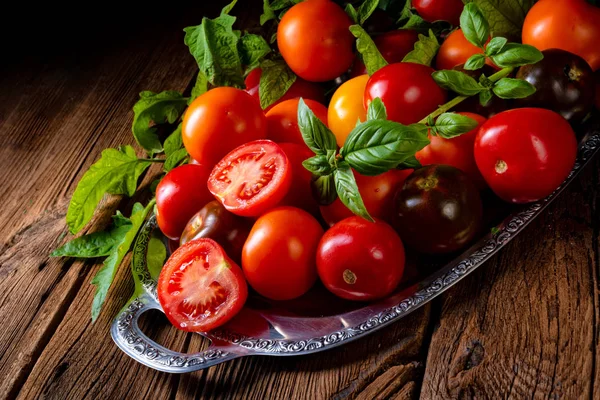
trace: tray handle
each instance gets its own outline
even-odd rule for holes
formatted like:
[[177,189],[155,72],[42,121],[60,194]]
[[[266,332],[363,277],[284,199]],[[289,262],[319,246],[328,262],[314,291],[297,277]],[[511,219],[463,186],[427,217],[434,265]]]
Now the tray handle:
[[149,294],[145,293],[140,296],[131,300],[112,323],[111,330],[111,335],[118,347],[135,360],[149,367],[162,371],[172,373],[185,373],[203,369],[240,357],[244,355],[233,351],[232,346],[220,346],[213,343],[205,350],[201,352],[188,354],[170,350],[148,338],[140,329],[138,323],[139,317],[145,312],[151,309],[161,310],[160,305]]

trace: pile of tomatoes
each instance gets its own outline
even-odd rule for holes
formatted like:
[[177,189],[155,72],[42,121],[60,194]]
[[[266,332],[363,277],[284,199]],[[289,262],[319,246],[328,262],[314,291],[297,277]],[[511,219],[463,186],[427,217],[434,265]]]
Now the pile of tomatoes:
[[[314,155],[305,143],[297,119],[300,98],[333,133],[340,148],[358,121],[365,121],[369,102],[378,97],[384,102],[388,119],[407,125],[422,120],[453,96],[430,77],[436,69],[460,69],[470,56],[481,51],[467,41],[459,28],[445,38],[432,67],[401,61],[419,38],[414,30],[393,30],[374,35],[374,42],[389,64],[369,76],[356,52],[354,38],[348,28],[353,23],[341,7],[330,0],[306,0],[288,9],[279,24],[276,41],[284,61],[298,77],[283,97],[263,111],[259,103],[260,67],[246,76],[246,90],[217,86],[194,100],[184,115],[182,130],[183,143],[192,161],[169,172],[156,189],[157,219],[161,231],[178,245],[161,270],[158,285],[159,300],[168,318],[178,328],[190,331],[209,331],[227,322],[242,309],[250,289],[271,300],[290,300],[304,295],[319,281],[333,294],[347,300],[372,301],[391,295],[402,280],[407,250],[428,254],[457,253],[484,231],[482,192],[486,190],[513,204],[539,200],[553,192],[571,171],[576,159],[577,140],[572,126],[585,118],[597,100],[593,72],[600,67],[600,49],[594,41],[550,33],[568,27],[570,23],[557,23],[548,15],[571,13],[575,25],[590,27],[600,38],[599,11],[582,1],[542,0],[530,11],[523,28],[523,41],[544,50],[545,61],[516,72],[537,87],[536,97],[520,103],[494,98],[485,108],[472,98],[460,104],[457,110],[478,122],[476,129],[452,139],[430,135],[430,144],[414,155],[423,166],[414,170],[392,170],[376,176],[354,174],[361,197],[375,223],[354,215],[338,199],[329,204],[320,204],[314,192],[314,177],[301,163]],[[413,6],[425,20],[446,20],[457,25],[462,1],[413,1]],[[346,79],[327,101],[323,83],[342,78]],[[547,7],[568,8],[558,12]],[[498,70],[493,64],[483,69]]]

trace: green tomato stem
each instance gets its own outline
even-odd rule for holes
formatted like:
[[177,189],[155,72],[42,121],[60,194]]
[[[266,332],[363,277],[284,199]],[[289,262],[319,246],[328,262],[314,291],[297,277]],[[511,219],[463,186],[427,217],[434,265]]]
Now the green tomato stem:
[[150,159],[146,159],[140,158],[137,160],[141,161],[145,161],[155,163],[165,163],[165,159],[155,159],[157,158]]

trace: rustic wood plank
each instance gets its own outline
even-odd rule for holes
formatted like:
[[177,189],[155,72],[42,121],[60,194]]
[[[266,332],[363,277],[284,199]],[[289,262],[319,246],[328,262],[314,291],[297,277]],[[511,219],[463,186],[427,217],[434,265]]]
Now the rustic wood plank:
[[422,398],[597,398],[598,373],[597,369],[598,253],[599,202],[598,198],[600,161],[595,161],[553,204],[516,239],[478,271],[450,291],[444,299],[442,316],[432,336],[421,394]]

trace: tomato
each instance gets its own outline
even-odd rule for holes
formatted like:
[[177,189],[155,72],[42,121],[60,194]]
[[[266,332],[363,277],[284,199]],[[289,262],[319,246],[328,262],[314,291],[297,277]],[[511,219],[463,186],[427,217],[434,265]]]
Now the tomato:
[[[268,138],[276,142],[285,142],[305,145],[302,135],[298,126],[298,118],[297,120],[299,98],[287,100],[278,104],[266,113],[268,129]],[[305,103],[322,122],[327,126],[327,109],[324,105],[312,100],[304,100]]]
[[376,8],[366,21],[362,25],[366,32],[372,37],[394,29],[394,21],[390,15],[380,8]]
[[595,95],[595,105],[598,110],[600,110],[600,69],[595,72],[595,83],[596,81],[595,88],[596,88]]
[[300,296],[307,292],[317,280],[315,257],[319,241],[323,233],[323,229],[317,220],[307,212],[293,207],[278,207],[266,213],[257,219],[244,246],[242,256],[242,267],[249,285],[261,295],[273,300],[289,300]]
[[223,205],[228,211],[241,216],[257,216],[278,204],[286,194],[291,184],[291,175],[289,161],[282,149],[275,143],[269,140],[260,140],[251,142],[238,147],[224,157],[212,170],[208,180],[208,189]]
[[403,242],[391,226],[382,221],[370,222],[358,216],[354,216],[343,220],[328,230],[323,236],[319,243],[317,254],[317,262],[318,274],[325,287],[339,297],[350,300],[369,301],[382,298],[392,293],[399,283],[403,275],[405,263],[405,255]]
[[330,129],[335,135],[338,146],[342,147],[348,135],[356,125],[358,121],[364,122],[366,119],[366,110],[364,107],[363,96],[369,76],[365,74],[348,80],[338,87],[334,93],[329,104],[327,116],[328,125]]
[[[360,193],[366,208],[372,217],[381,219],[385,221],[390,221],[393,214],[393,198],[397,188],[401,187],[405,179],[413,170],[391,170],[387,172],[376,176],[364,176],[354,172],[355,179]],[[323,218],[329,226],[333,226],[337,222],[354,215],[338,198],[331,204],[320,208]]]
[[[414,49],[414,45],[418,40],[418,32],[414,30],[403,29],[401,30],[394,30],[380,35],[374,38],[374,42],[383,57],[389,64],[401,62],[408,53]],[[357,58],[353,65],[351,72],[351,77],[356,77],[367,73],[366,67],[360,58]]]
[[177,249],[169,258],[163,267],[159,276],[157,289],[158,299],[169,321],[176,327],[182,330],[193,332],[205,332],[215,329],[233,318],[243,307],[248,295],[247,285],[240,267],[227,257],[222,248],[212,239],[204,238],[189,242]]
[[159,227],[164,235],[172,239],[178,239],[190,218],[207,203],[214,199],[206,185],[210,170],[203,166],[198,165],[186,164],[175,168],[166,174],[156,188],[156,197],[157,219]]
[[476,120],[479,126],[469,132],[450,139],[446,139],[439,136],[433,136],[429,135],[430,144],[415,154],[415,156],[423,165],[440,164],[451,165],[465,172],[476,185],[481,188],[485,187],[485,182],[479,171],[475,162],[473,149],[476,136],[479,128],[487,119],[476,114],[464,112],[457,113]]
[[456,66],[465,63],[473,54],[484,54],[483,50],[470,43],[465,37],[461,29],[457,29],[448,35],[440,47],[435,61],[436,69],[440,70],[447,69],[452,69]]
[[318,215],[319,211],[319,206],[312,194],[311,184],[312,174],[302,164],[304,160],[314,156],[314,153],[304,145],[292,143],[280,143],[279,145],[288,158],[290,164],[292,180],[291,186],[283,200],[281,201],[280,205],[286,205],[300,208],[314,215]]
[[474,153],[477,165],[490,188],[501,198],[507,202],[524,203],[536,201],[549,195],[563,182],[570,172],[576,160],[577,144],[574,131],[566,120],[554,111],[538,108],[521,108],[502,112],[490,118],[481,127],[475,141]]
[[266,138],[267,128],[266,119],[261,108],[249,94],[239,89],[228,87],[217,87],[197,97],[190,105],[186,111],[183,119],[182,128],[183,143],[187,151],[193,159],[210,168],[231,150],[249,141]]
[[584,0],[539,0],[527,13],[522,30],[522,42],[533,46],[541,50],[552,48],[562,49],[578,55],[585,59],[594,71],[600,68],[600,46],[597,41],[600,36],[600,9]]
[[[297,77],[295,81],[282,97],[263,110],[266,113],[276,105],[286,100],[301,97],[306,100],[308,99],[316,101],[320,103],[325,103],[324,89],[318,84],[306,81],[301,78]],[[261,68],[254,68],[245,79],[246,91],[260,103],[259,92],[259,85],[262,72]]]
[[431,67],[414,63],[403,62],[388,65],[375,72],[369,79],[366,86],[364,95],[365,109],[370,103],[372,99],[380,97],[386,107],[388,120],[395,121],[404,124],[416,123],[433,111],[440,105],[446,103],[447,92],[436,84],[431,75],[434,71]]
[[412,0],[412,6],[425,21],[432,22],[441,20],[450,22],[453,26],[459,26],[460,22],[460,16],[464,6],[462,0]]
[[277,44],[282,56],[290,68],[300,77],[308,81],[317,82],[329,81],[334,79],[346,71],[352,64],[354,57],[353,47],[355,39],[349,30],[352,21],[340,6],[329,0],[309,0],[296,4],[285,13],[278,26],[277,33]]

